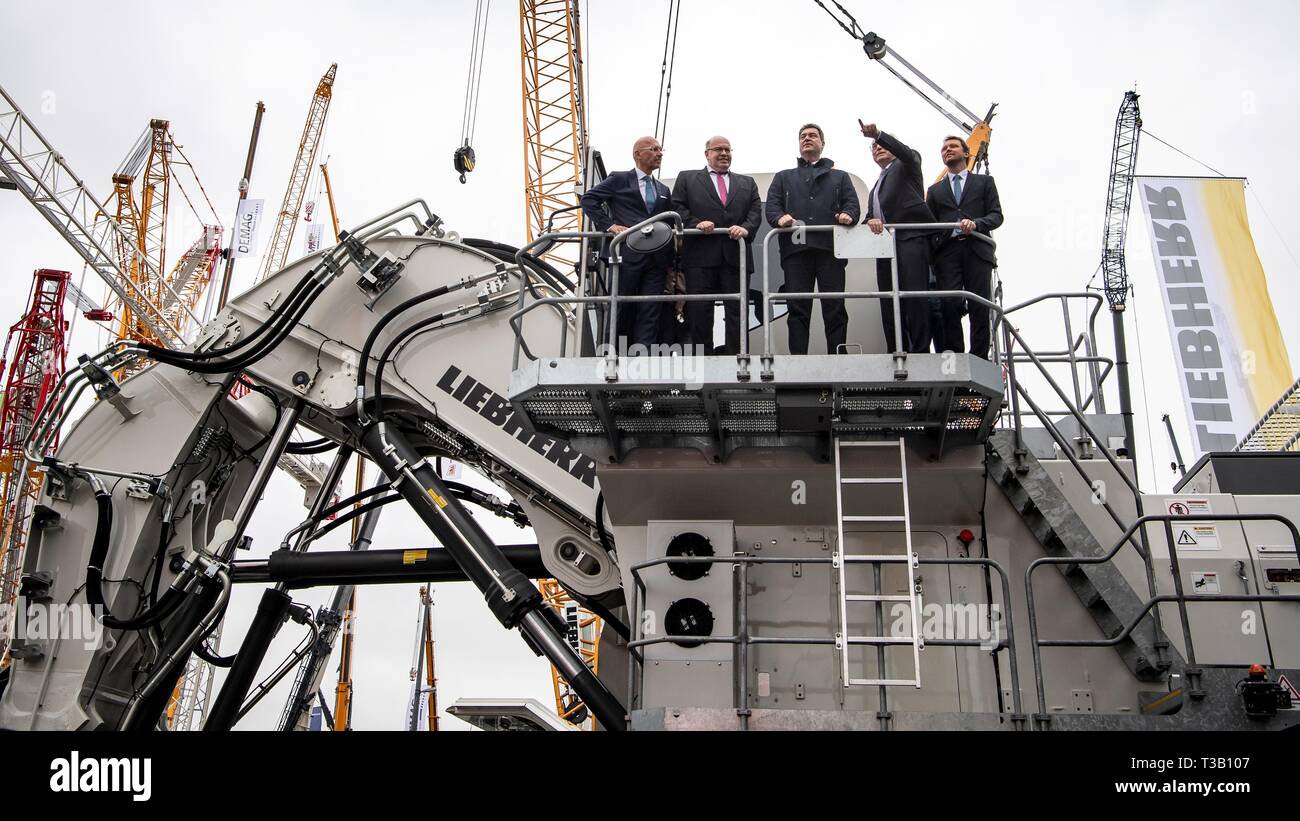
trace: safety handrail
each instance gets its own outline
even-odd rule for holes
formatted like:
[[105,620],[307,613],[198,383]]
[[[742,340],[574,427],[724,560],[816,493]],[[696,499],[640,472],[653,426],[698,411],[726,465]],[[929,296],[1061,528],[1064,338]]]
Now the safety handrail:
[[[1300,601],[1300,595],[1292,594],[1196,594],[1189,597],[1183,590],[1180,566],[1172,530],[1172,522],[1272,521],[1284,525],[1290,532],[1293,550],[1300,561],[1300,531],[1290,519],[1276,513],[1208,513],[1183,515],[1165,514],[1142,515],[1130,525],[1111,549],[1101,556],[1055,556],[1041,557],[1030,563],[1025,572],[1026,601],[1040,719],[1047,717],[1046,696],[1043,678],[1041,647],[1050,646],[1091,647],[1115,646],[1126,640],[1157,604],[1177,601],[1189,668],[1186,673],[1191,676],[1197,663],[1186,606],[1188,602],[1231,602]],[[1152,522],[1163,522],[1175,594],[1156,595],[1154,590],[1137,615],[1114,636],[1099,640],[1075,639],[1043,639],[1039,635],[1033,585],[1033,575],[1038,568],[1047,565],[1095,565],[1110,562],[1139,529]],[[1142,556],[1150,573],[1153,565],[1149,551]]]
[[[739,657],[735,666],[735,701],[741,729],[747,729],[749,712],[748,701],[748,646],[757,644],[816,645],[837,645],[836,636],[757,636],[750,633],[748,627],[748,597],[747,572],[750,565],[771,564],[834,564],[832,557],[757,557],[738,553],[728,556],[702,556],[660,557],[635,564],[629,569],[635,585],[630,610],[633,615],[631,636],[627,645],[630,658],[628,668],[628,719],[641,689],[637,687],[636,671],[640,669],[643,679],[645,658],[641,648],[671,642],[687,641],[697,645],[722,643],[735,645]],[[732,563],[738,574],[735,588],[735,633],[729,636],[693,636],[665,634],[651,638],[640,638],[643,621],[640,608],[646,597],[646,584],[641,571],[666,564],[714,564]],[[1008,606],[1005,613],[1006,639],[1000,638],[990,650],[994,653],[1007,649],[1012,685],[1012,720],[1018,722],[1023,719],[1023,712],[1013,616]],[[1010,603],[1010,584],[1008,574],[996,560],[978,557],[917,557],[919,564],[970,565],[989,567],[998,572],[1004,601]],[[927,639],[925,644],[935,646],[966,646],[989,647],[988,643],[974,639]],[[845,561],[863,564],[882,563],[882,559],[865,556],[842,556]],[[887,705],[882,701],[879,710],[884,712]]]
[[[618,295],[617,282],[622,261],[621,248],[639,232],[651,229],[657,223],[672,222],[675,236],[717,236],[729,229],[720,226],[709,232],[681,227],[681,218],[674,211],[648,217],[616,235],[601,231],[557,232],[542,235],[518,251],[515,260],[522,265],[522,255],[544,244],[548,245],[558,240],[609,238],[611,293],[601,296],[572,296],[528,301],[521,292],[518,306],[509,319],[517,337],[513,362],[517,370],[521,352],[530,359],[537,359],[522,341],[522,318],[544,304],[604,304],[610,312],[607,340],[609,360],[617,359],[617,308],[619,303],[646,302],[739,301],[742,317],[748,314],[748,276],[745,238],[738,238],[738,291],[707,294]],[[947,297],[979,301],[1001,317],[1002,307],[983,297],[965,290],[926,290],[908,291],[898,289],[896,264],[892,291],[863,291],[800,293],[771,293],[767,263],[771,237],[795,231],[833,231],[837,226],[795,226],[770,230],[763,240],[763,318],[764,336],[763,359],[769,363],[772,356],[770,304],[773,300],[839,298],[894,298],[896,310],[900,299]],[[883,230],[939,231],[957,229],[960,223],[902,223],[885,225]],[[748,360],[749,352],[749,333],[741,333],[739,358]],[[972,232],[971,237],[995,246],[995,242],[986,235]],[[900,331],[896,325],[896,343]]]
[[[992,301],[969,292],[957,290],[949,291],[932,290],[902,291],[899,287],[896,255],[891,257],[891,291],[854,291],[797,293],[785,292],[771,293],[769,255],[773,237],[802,232],[824,233],[845,226],[825,225],[805,225],[797,223],[783,228],[774,228],[763,238],[761,253],[763,265],[762,297],[763,301],[764,369],[766,374],[772,357],[771,326],[771,307],[773,300],[787,302],[792,299],[807,300],[816,299],[889,298],[893,300],[892,310],[895,316],[900,316],[901,298],[961,297],[977,301],[993,310],[1001,317],[1003,308]],[[893,235],[897,231],[931,232],[960,229],[960,222],[946,223],[884,223],[881,229]],[[896,377],[905,375],[902,364],[906,356],[902,343],[902,322],[895,322],[894,356],[896,364]],[[996,243],[990,236],[977,232],[967,235],[996,247]]]

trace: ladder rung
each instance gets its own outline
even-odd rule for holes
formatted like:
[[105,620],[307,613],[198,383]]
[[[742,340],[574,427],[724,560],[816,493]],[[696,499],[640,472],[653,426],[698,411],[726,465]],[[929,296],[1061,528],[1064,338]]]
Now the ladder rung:
[[887,562],[897,562],[910,561],[911,557],[905,554],[883,555],[864,554],[860,555],[854,554],[845,554],[840,556],[844,561],[865,562],[872,562],[876,561]]
[[891,637],[869,636],[850,636],[847,641],[850,644],[868,644],[872,645],[889,644],[902,644],[911,645],[915,644],[913,638],[909,637]]
[[841,484],[902,484],[903,481],[901,477],[887,477],[885,478],[849,478],[841,479]]
[[848,685],[855,686],[910,686],[920,688],[919,682],[913,679],[909,680],[905,679],[848,679]]
[[911,602],[911,597],[904,595],[853,594],[849,594],[845,596],[846,601],[871,602]]
[[900,443],[896,440],[891,440],[887,441],[839,441],[840,447],[898,447]]
[[906,521],[906,517],[901,515],[887,515],[885,516],[846,516],[842,517],[844,521],[851,522],[901,522]]

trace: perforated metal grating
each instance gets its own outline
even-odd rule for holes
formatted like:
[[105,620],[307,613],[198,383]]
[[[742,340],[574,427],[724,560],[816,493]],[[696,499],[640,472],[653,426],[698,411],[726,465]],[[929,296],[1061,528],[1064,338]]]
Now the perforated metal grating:
[[574,435],[602,435],[606,432],[604,427],[599,421],[578,419],[550,420],[534,419],[534,423],[540,427],[552,427],[559,431]]
[[569,416],[594,413],[590,400],[528,400],[524,405],[529,415],[565,415]]
[[1297,381],[1260,420],[1252,430],[1237,446],[1234,450],[1246,452],[1300,452],[1300,381]]
[[631,433],[685,434],[703,434],[709,432],[709,426],[707,420],[701,417],[696,418],[679,416],[672,417],[622,418],[617,419],[615,424],[620,431]]
[[841,410],[856,412],[888,411],[895,412],[910,412],[914,410],[917,403],[915,399],[903,397],[877,397],[845,396],[840,403]]

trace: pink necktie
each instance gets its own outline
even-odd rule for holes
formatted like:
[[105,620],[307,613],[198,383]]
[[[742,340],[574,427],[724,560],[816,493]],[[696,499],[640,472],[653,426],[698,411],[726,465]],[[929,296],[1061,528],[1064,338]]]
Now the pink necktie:
[[724,174],[715,174],[720,201],[724,207],[727,203],[727,197],[728,195],[726,182]]

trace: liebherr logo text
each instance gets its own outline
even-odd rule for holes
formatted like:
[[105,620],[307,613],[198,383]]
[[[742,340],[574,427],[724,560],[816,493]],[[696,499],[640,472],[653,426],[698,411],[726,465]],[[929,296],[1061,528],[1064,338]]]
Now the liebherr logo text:
[[135,802],[148,801],[151,797],[151,758],[81,758],[79,751],[72,751],[67,758],[55,758],[51,763],[50,788],[52,792],[117,792],[130,793]]
[[591,458],[574,450],[567,444],[551,437],[530,430],[526,420],[506,400],[491,389],[454,366],[450,366],[438,383],[438,387],[494,424],[590,487],[594,487],[596,464]]

